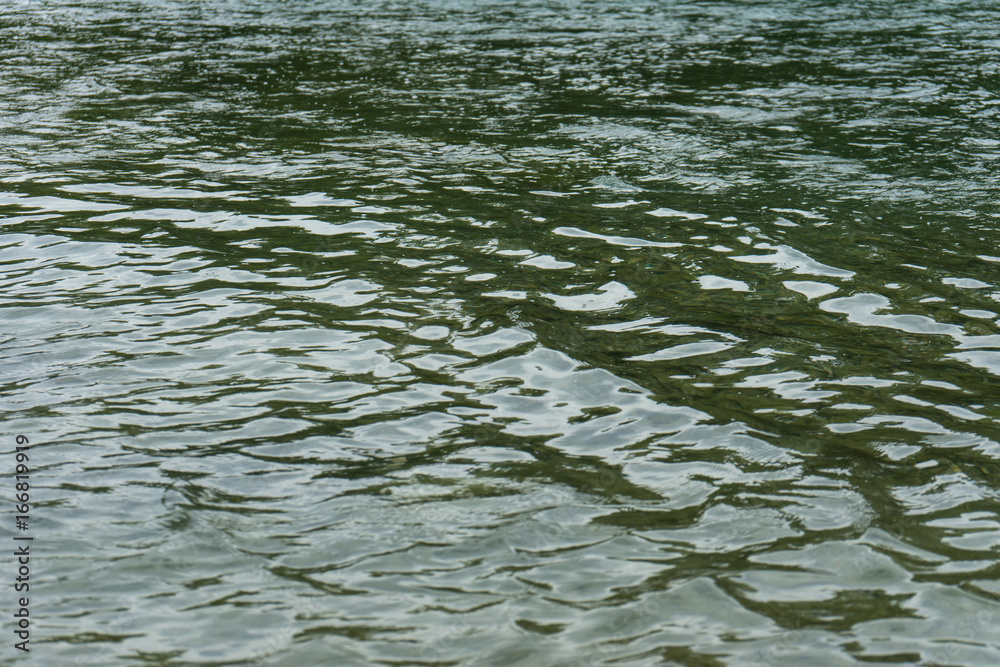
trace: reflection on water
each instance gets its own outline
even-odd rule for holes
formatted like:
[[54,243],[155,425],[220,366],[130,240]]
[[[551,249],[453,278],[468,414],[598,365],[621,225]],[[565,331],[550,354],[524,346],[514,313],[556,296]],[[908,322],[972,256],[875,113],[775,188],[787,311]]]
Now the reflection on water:
[[34,664],[279,665],[575,665],[1000,664],[999,504],[1000,267],[996,182],[999,10],[988,2],[446,2],[33,1],[0,15],[0,182],[4,443],[23,432],[35,442],[39,564]]

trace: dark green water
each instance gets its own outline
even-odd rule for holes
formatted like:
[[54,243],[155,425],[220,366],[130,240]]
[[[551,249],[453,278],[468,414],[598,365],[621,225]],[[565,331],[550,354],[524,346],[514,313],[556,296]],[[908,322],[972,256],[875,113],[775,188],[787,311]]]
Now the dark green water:
[[32,439],[32,654],[13,650],[11,557],[4,558],[2,665],[499,666],[1000,665],[1000,327],[1000,4],[992,2],[610,2],[101,1],[5,0],[0,6],[0,343],[4,544],[10,544],[14,435]]

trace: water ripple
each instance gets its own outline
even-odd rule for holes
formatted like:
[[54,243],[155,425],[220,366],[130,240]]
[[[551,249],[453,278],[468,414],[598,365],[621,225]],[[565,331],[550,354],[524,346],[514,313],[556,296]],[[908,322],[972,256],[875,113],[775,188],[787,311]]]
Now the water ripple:
[[37,650],[49,664],[260,664],[561,665],[1000,664],[997,621],[1000,334],[994,81],[997,13],[989,3],[654,3],[452,2],[146,2],[39,0],[1,19],[0,255],[5,432],[32,438],[40,533],[50,546],[38,579]]

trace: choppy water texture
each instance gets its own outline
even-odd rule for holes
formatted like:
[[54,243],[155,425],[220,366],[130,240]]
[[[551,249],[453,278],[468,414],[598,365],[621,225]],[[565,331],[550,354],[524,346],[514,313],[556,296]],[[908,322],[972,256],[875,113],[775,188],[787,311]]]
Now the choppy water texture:
[[[3,452],[19,433],[32,439],[33,650],[24,662],[41,665],[184,665],[695,666],[899,664],[985,666],[1000,665],[1000,430],[1000,206],[1000,6],[992,2],[611,2],[453,2],[8,0],[0,10],[0,220]],[[6,613],[3,664],[17,664]]]

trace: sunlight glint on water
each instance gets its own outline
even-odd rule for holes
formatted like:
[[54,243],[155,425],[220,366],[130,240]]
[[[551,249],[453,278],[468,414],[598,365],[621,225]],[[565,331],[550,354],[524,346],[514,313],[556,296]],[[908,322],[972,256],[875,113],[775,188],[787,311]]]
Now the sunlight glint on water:
[[989,2],[420,2],[34,1],[0,12],[0,234],[4,442],[31,437],[38,559],[31,665],[701,665],[1000,664],[998,552],[1000,326],[998,8]]

